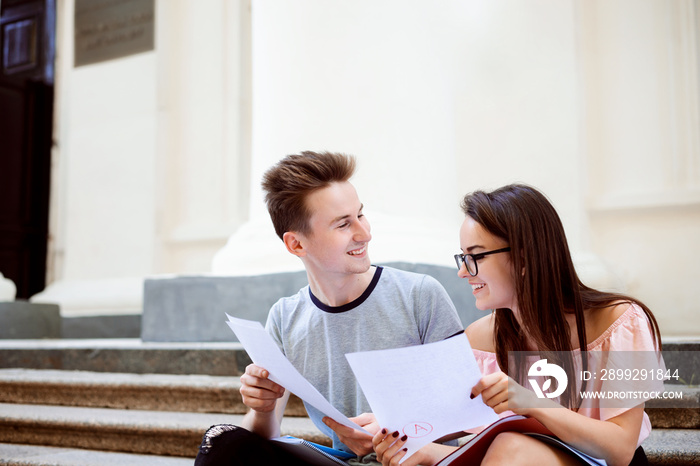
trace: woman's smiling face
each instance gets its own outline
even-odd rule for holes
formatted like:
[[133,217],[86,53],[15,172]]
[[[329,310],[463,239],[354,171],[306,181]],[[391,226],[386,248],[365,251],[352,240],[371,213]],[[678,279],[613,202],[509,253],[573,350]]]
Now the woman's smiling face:
[[[476,299],[476,307],[481,310],[487,310],[503,308],[507,308],[517,313],[517,297],[510,255],[511,251],[486,256],[478,260],[478,276],[471,276],[463,265],[458,273],[460,278],[467,278],[472,288],[472,292]],[[467,215],[460,230],[460,246],[463,254],[476,254],[504,248],[509,246],[505,240],[491,234],[472,218]]]

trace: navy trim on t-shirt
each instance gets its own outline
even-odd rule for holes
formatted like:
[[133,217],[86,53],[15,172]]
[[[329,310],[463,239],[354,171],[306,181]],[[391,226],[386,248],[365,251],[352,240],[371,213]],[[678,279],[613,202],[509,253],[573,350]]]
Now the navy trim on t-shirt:
[[369,285],[362,295],[352,302],[336,307],[327,305],[321,302],[312,292],[309,287],[309,294],[312,301],[317,307],[323,311],[331,313],[340,313],[349,311],[359,306],[371,295],[377,284],[382,273],[383,267],[377,265],[375,273]]
[[445,338],[445,340],[458,336],[464,333],[465,331],[466,330],[461,330]]

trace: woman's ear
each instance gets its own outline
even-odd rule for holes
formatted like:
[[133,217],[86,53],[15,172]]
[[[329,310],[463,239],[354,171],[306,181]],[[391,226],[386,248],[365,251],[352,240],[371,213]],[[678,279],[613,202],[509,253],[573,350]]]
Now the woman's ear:
[[288,251],[293,254],[299,257],[305,256],[305,250],[303,246],[301,241],[302,239],[300,234],[296,232],[285,232],[283,235],[283,241]]

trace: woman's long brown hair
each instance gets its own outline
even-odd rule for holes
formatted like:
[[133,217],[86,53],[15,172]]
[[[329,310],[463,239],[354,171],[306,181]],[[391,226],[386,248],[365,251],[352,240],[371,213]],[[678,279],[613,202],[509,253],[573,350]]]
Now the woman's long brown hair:
[[[519,358],[512,353],[529,351],[527,343],[533,344],[542,356],[546,355],[571,375],[574,371],[570,330],[564,313],[574,313],[583,369],[587,366],[586,348],[587,346],[584,310],[610,307],[622,301],[638,304],[648,317],[657,349],[661,350],[661,339],[657,322],[649,308],[636,299],[621,294],[598,291],[583,284],[576,273],[560,218],[553,206],[544,195],[532,187],[520,184],[511,184],[491,192],[477,191],[464,196],[461,209],[490,233],[506,241],[511,248],[510,256],[522,329],[511,309],[495,309],[495,327],[494,338],[498,365],[508,374],[509,354],[515,358],[510,360],[515,366],[516,381],[524,383],[524,357]],[[561,399],[564,405],[574,410],[579,406],[576,384],[569,384]]]

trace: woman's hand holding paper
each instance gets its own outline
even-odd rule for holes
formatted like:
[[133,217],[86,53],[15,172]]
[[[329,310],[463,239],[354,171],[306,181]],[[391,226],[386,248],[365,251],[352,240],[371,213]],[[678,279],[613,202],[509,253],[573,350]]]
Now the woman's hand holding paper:
[[531,415],[531,410],[544,404],[552,405],[551,400],[538,399],[535,393],[531,390],[526,389],[504,373],[499,371],[487,375],[481,378],[471,391],[472,398],[481,395],[482,399],[485,404],[493,409],[496,414],[501,414],[507,411],[522,415]]
[[408,438],[406,435],[400,436],[399,431],[390,432],[386,429],[381,429],[372,440],[377,457],[377,461],[381,462],[383,466],[411,466],[422,465],[431,466],[435,464],[450,453],[456,449],[453,447],[432,443],[426,445],[402,462],[402,460],[408,452],[404,445]]

